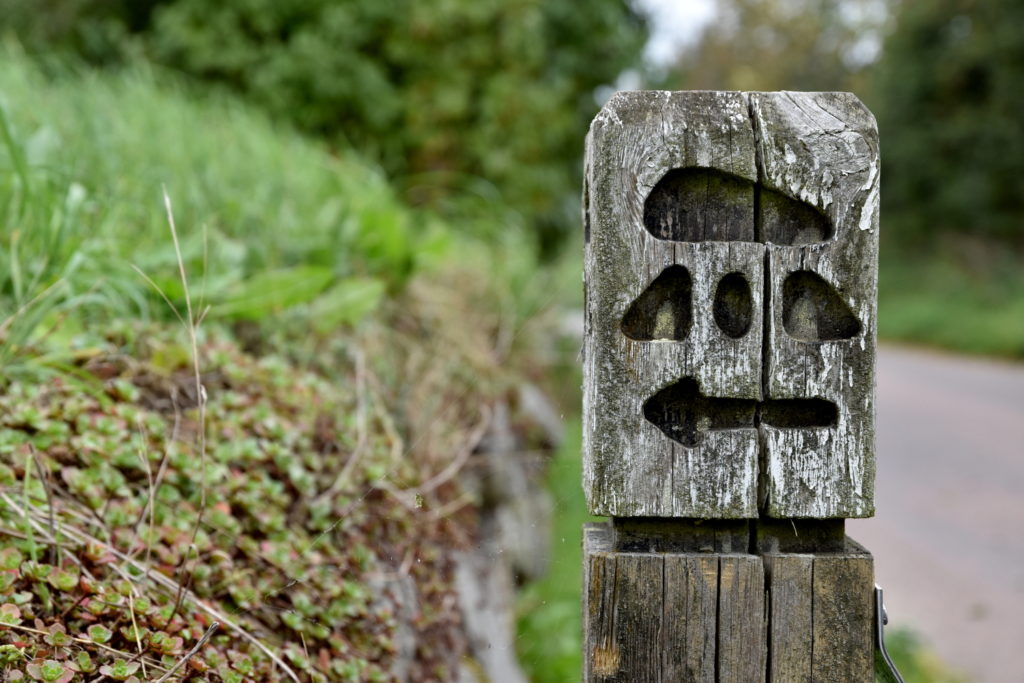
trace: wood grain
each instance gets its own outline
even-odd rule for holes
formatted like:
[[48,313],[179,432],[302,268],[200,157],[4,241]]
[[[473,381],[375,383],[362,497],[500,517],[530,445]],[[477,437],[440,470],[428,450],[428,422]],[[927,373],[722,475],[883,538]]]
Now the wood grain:
[[[584,354],[584,481],[591,513],[625,517],[757,518],[759,512],[775,518],[841,518],[873,515],[875,297],[878,230],[878,141],[873,117],[852,95],[840,93],[645,92],[617,93],[595,118],[587,138],[584,199],[586,308]],[[703,429],[693,444],[683,444],[644,416],[644,403],[655,394],[688,377],[704,396],[762,402],[795,399],[821,399],[837,406],[835,424],[794,428],[757,423],[734,429]],[[663,272],[673,266],[685,268],[692,283],[692,317],[683,325],[653,320],[635,340],[622,332],[623,316]],[[721,329],[714,315],[717,286],[731,272],[750,285],[750,316],[739,329]],[[856,324],[838,325],[827,317],[848,309]],[[670,307],[656,315],[672,317]]]
[[691,681],[714,683],[746,683],[765,680],[764,604],[765,594],[761,559],[752,555],[684,553],[621,553],[611,550],[611,529],[604,525],[591,525],[586,529],[584,546],[585,568],[584,643],[585,681],[647,681],[656,682]]
[[770,665],[768,680],[773,683],[802,683],[811,681],[813,657],[813,555],[786,554],[764,556],[769,596],[768,656]]
[[776,683],[863,681],[873,681],[873,559],[868,552],[849,541],[845,552],[808,554],[767,554],[763,556],[769,597],[768,622],[768,640],[769,682]]
[[814,558],[813,613],[813,661],[812,680],[824,682],[869,681],[873,676],[873,560],[866,552],[850,552],[841,554],[821,554]]

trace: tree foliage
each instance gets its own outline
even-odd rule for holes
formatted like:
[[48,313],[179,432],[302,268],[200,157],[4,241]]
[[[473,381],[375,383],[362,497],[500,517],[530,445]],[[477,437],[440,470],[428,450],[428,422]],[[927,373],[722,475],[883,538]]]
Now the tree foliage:
[[475,194],[502,199],[547,230],[565,230],[576,223],[574,202],[565,198],[578,194],[582,134],[597,107],[592,93],[638,59],[644,36],[643,23],[623,0],[591,0],[584,8],[569,0],[345,0],[235,0],[213,3],[203,0],[154,0],[107,2],[103,0],[42,0],[36,11],[17,0],[0,0],[6,19],[28,41],[48,46],[61,44],[94,61],[111,61],[136,47],[155,61],[234,90],[308,131],[345,141],[379,161],[414,203],[436,203],[457,195]]
[[925,3],[907,1],[897,6],[896,29],[887,39],[873,99],[883,140],[883,209],[890,225],[909,241],[924,242],[941,233],[958,233],[1024,248],[1024,126],[1021,122],[1024,98],[1024,5],[1016,0],[935,0]]
[[692,89],[764,90],[863,90],[864,67],[871,61],[885,16],[884,4],[878,0],[720,0],[716,16],[692,47],[682,53],[669,79],[670,87]]

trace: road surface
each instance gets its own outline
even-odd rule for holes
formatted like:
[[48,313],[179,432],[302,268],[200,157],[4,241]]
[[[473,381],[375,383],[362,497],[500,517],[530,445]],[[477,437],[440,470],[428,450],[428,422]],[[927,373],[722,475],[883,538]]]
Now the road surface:
[[1024,682],[1024,365],[882,346],[879,350],[878,365],[876,519],[848,521],[847,531],[875,555],[877,581],[884,587],[891,626],[908,625],[923,635],[934,652],[948,664],[979,683]]

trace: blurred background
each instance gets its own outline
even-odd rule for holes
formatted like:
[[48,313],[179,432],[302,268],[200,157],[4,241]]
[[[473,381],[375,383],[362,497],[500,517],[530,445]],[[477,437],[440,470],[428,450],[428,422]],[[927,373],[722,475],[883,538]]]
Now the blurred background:
[[[531,679],[545,682],[579,679],[579,526],[585,519],[579,476],[578,318],[582,302],[579,203],[583,139],[592,116],[617,89],[850,90],[859,96],[879,119],[883,165],[879,314],[878,519],[849,523],[850,533],[875,553],[878,579],[887,592],[894,645],[910,681],[1024,681],[1024,498],[1024,56],[1024,4],[1017,0],[545,0],[35,0],[0,0],[0,106],[6,170],[18,177],[31,168],[63,169],[44,183],[60,201],[39,204],[41,191],[4,206],[9,216],[35,210],[51,228],[76,211],[89,213],[80,230],[3,236],[3,256],[49,253],[37,286],[59,276],[69,289],[62,301],[91,307],[91,317],[160,316],[151,295],[115,275],[133,262],[148,273],[174,262],[164,228],[139,229],[162,221],[149,193],[158,178],[176,200],[181,224],[207,224],[213,249],[186,239],[185,258],[208,268],[215,316],[260,325],[269,283],[290,293],[270,308],[336,312],[326,320],[352,325],[422,272],[478,261],[490,264],[484,289],[517,326],[543,317],[544,330],[516,366],[553,395],[567,435],[546,476],[556,506],[548,577],[522,586],[517,655]],[[16,269],[0,272],[0,290],[12,312],[35,300]],[[32,362],[9,343],[0,356],[6,372],[27,371]],[[241,136],[220,134],[229,119],[244,126]],[[175,298],[174,271],[157,282]],[[98,292],[92,286],[101,272],[111,285]]]

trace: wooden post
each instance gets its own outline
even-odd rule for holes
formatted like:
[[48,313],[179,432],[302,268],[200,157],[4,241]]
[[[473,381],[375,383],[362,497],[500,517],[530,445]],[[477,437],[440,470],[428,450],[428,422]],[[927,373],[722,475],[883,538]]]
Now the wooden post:
[[584,486],[591,513],[612,518],[609,524],[587,527],[584,539],[585,680],[592,681],[860,681],[872,678],[872,556],[844,536],[843,519],[873,515],[875,316],[878,232],[878,142],[874,118],[853,95],[842,93],[651,92],[617,93],[595,118],[587,139],[584,202],[586,311],[584,357]]

